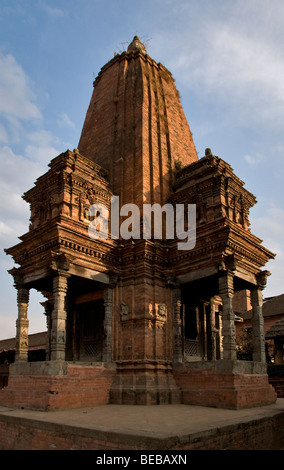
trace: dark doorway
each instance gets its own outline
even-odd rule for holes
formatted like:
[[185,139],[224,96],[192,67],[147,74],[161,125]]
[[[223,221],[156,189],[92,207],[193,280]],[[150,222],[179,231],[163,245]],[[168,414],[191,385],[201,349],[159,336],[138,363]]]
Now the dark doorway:
[[77,328],[77,343],[78,359],[81,361],[102,361],[104,328],[103,330],[104,314],[104,303],[102,299],[99,300],[93,301],[81,304],[76,306]]

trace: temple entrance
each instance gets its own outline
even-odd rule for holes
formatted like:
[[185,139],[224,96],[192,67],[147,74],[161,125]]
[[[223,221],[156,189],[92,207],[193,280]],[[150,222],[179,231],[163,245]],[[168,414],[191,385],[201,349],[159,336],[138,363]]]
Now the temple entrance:
[[[222,303],[221,298],[215,295],[211,285],[206,293],[206,289],[202,289],[202,285],[198,283],[192,283],[191,285],[185,284],[182,289],[182,296],[181,300],[182,304],[181,313],[182,337],[182,342],[183,358],[187,361],[214,360],[222,358],[222,335],[221,331],[222,323],[221,319]],[[203,296],[206,300],[201,300]]]
[[104,336],[105,307],[104,300],[104,291],[99,283],[86,279],[72,276],[69,281],[68,299],[67,304],[66,343],[66,361],[99,362],[103,360]]
[[104,307],[103,300],[101,299],[96,301],[84,303],[77,307],[76,312],[79,334],[77,338],[78,342],[77,346],[78,354],[78,361],[102,361],[103,345],[103,333]]
[[188,304],[184,304],[182,310],[182,327],[183,337],[182,341],[183,347],[183,355],[185,359],[192,360],[199,360],[202,356],[202,343],[200,335],[200,326],[199,313],[197,308]]

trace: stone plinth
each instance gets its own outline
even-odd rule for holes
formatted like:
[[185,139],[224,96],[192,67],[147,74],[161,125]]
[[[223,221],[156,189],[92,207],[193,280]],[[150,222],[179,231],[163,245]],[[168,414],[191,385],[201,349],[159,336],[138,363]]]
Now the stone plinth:
[[213,406],[219,408],[237,409],[268,405],[276,402],[277,397],[273,388],[269,383],[265,364],[256,362],[234,361],[214,361],[210,362],[198,362],[180,366],[174,370],[174,375],[177,385],[181,388],[182,398],[182,403],[187,404],[207,406]]
[[128,362],[126,361],[117,365],[117,374],[110,390],[110,403],[118,404],[145,405],[176,404],[180,403],[180,390],[177,386],[174,379],[171,366],[165,362],[144,361]]
[[36,409],[44,411],[88,407],[107,404],[109,400],[109,390],[115,374],[115,366],[107,365],[100,363],[92,365],[79,365],[62,361],[46,361],[48,362],[24,363],[22,368],[20,369],[21,364],[17,364],[14,368],[10,366],[11,370],[9,378],[8,386],[1,391],[0,400],[0,405],[5,406],[12,406],[18,408]]

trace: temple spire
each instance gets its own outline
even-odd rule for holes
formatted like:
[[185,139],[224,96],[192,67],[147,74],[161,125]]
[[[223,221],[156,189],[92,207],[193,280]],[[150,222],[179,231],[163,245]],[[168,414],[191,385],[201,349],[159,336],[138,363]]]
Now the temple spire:
[[134,36],[133,40],[132,41],[129,45],[127,51],[128,52],[134,51],[137,50],[144,54],[148,54],[147,53],[146,49],[144,45],[140,40],[138,36]]
[[129,45],[127,51],[113,58],[103,67],[94,83],[94,90],[86,116],[78,147],[80,153],[102,167],[108,172],[112,193],[120,197],[120,204],[134,203],[140,207],[145,203],[157,203],[164,205],[170,193],[177,166],[186,166],[198,159],[191,132],[182,108],[172,75],[162,64],[158,64],[147,55],[145,47],[136,35]]

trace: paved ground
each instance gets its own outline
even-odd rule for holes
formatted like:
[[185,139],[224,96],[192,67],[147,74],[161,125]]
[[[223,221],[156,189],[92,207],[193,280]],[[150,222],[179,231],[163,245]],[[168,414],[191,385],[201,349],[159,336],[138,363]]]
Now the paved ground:
[[277,400],[276,404],[262,407],[238,410],[221,409],[188,405],[169,405],[147,406],[108,405],[70,410],[44,412],[0,407],[0,415],[7,415],[13,417],[63,425],[105,432],[118,433],[126,436],[140,436],[161,439],[170,438],[174,436],[187,436],[193,433],[204,432],[224,426],[233,425],[267,417],[272,417],[284,411],[284,398]]

